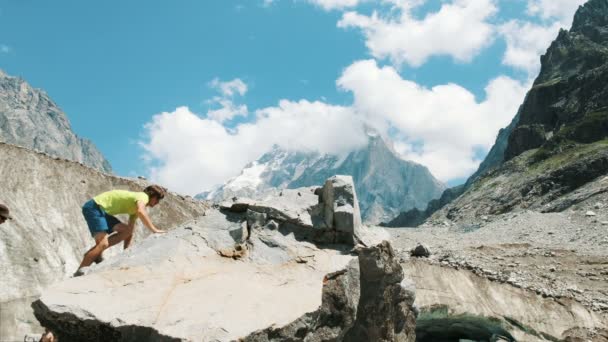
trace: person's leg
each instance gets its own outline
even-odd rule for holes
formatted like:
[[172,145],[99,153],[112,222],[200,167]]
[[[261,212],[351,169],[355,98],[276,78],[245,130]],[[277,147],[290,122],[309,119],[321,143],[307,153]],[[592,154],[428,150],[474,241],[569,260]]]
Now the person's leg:
[[87,251],[84,256],[83,260],[79,266],[79,270],[84,267],[90,266],[103,252],[103,251],[109,247],[108,236],[107,232],[99,232],[94,236],[96,245]]
[[133,232],[133,228],[128,226],[128,225],[123,223],[119,223],[113,226],[113,230],[115,234],[110,235],[108,239],[110,247],[115,245],[122,241],[125,241],[125,245],[131,241]]
[[110,232],[108,228],[108,223],[105,216],[105,212],[92,200],[90,200],[84,204],[82,208],[82,212],[91,234],[95,241],[95,246],[88,250],[85,254],[78,270],[75,275],[80,273],[80,268],[88,266],[93,262],[100,262],[103,250],[108,247],[107,234]]
[[131,234],[124,240],[123,249],[125,249],[129,248],[132,242],[133,238],[133,227],[131,227]]

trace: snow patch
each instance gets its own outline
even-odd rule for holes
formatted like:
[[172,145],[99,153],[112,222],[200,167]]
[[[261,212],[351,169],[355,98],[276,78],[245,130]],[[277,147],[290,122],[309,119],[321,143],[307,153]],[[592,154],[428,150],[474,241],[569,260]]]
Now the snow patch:
[[260,164],[254,161],[250,167],[243,170],[241,174],[233,179],[227,183],[226,188],[233,190],[237,190],[245,188],[251,188],[255,189],[263,182],[262,175],[269,165],[266,163]]

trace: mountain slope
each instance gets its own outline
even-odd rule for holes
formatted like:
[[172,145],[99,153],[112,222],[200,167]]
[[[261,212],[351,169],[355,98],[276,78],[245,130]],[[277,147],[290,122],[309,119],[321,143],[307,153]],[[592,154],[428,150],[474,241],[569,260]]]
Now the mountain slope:
[[483,216],[503,213],[515,210],[530,209],[544,212],[561,211],[576,205],[593,201],[596,196],[608,190],[608,184],[603,180],[608,172],[608,0],[591,0],[577,11],[570,31],[562,30],[541,59],[541,71],[527,95],[515,120],[506,131],[510,130],[502,159],[491,163],[497,166],[471,183],[463,195],[434,215],[431,219],[443,219],[471,221]]
[[110,173],[112,169],[109,163],[90,141],[77,137],[73,132],[66,116],[43,90],[32,88],[29,84],[20,78],[9,76],[0,70],[0,141],[25,147],[47,153],[51,155],[79,162],[99,170]]
[[216,200],[234,197],[258,197],[278,189],[303,187],[321,184],[332,175],[338,174],[351,175],[354,179],[363,217],[366,222],[377,223],[395,216],[398,212],[414,208],[422,208],[431,200],[440,196],[445,186],[433,177],[426,167],[400,158],[386,143],[383,138],[370,132],[368,143],[365,147],[343,156],[327,155],[315,153],[290,152],[277,147],[245,167],[241,174],[214,191],[203,193],[199,197]]
[[[478,216],[509,211],[517,207],[547,207],[541,210],[562,210],[575,203],[570,200],[565,200],[553,206],[549,203],[604,174],[602,153],[607,149],[606,142],[608,135],[608,0],[590,0],[576,12],[570,31],[562,30],[541,59],[541,70],[517,114],[509,125],[500,131],[494,145],[476,173],[471,176],[462,189],[450,189],[451,193],[441,197],[449,200],[431,203],[425,212],[413,210],[403,213],[386,225],[391,226],[416,226],[465,192],[462,198],[433,218],[442,220],[446,217],[453,219],[461,218],[455,213],[467,206],[474,208]],[[578,196],[579,200],[586,196]]]

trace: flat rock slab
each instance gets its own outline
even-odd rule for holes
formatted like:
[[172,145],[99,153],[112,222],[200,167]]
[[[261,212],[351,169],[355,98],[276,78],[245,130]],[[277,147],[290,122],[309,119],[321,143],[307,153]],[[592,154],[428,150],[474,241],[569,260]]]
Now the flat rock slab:
[[152,236],[121,255],[90,269],[87,275],[58,283],[46,290],[34,306],[37,317],[42,321],[48,321],[65,334],[99,340],[114,334],[136,338],[145,336],[161,340],[227,341],[245,337],[253,332],[273,326],[283,326],[320,307],[324,277],[329,273],[345,269],[348,263],[358,257],[333,249],[318,249],[313,244],[297,241],[290,235],[285,236],[277,231],[264,231],[251,238],[249,256],[239,260],[221,257],[216,251],[232,244],[229,231],[240,225],[239,221],[221,220],[218,212],[210,211],[205,217],[160,236]]
[[269,218],[281,221],[287,221],[311,228],[313,224],[311,213],[318,204],[318,196],[314,194],[315,187],[307,187],[309,188],[286,189],[274,194],[269,195],[262,199],[236,198],[221,203],[219,208],[238,213],[247,211],[249,209],[259,213],[263,213],[267,214]]
[[[207,257],[200,260],[198,265],[191,263],[186,267],[184,262],[174,263],[167,262],[154,268],[142,267],[103,271],[80,278],[71,279],[52,287],[44,293],[40,300],[51,311],[57,314],[68,312],[76,315],[82,320],[92,320],[118,328],[134,325],[152,328],[162,335],[183,339],[199,341],[215,340],[228,341],[243,337],[255,331],[275,325],[283,326],[316,309],[321,305],[322,280],[331,268],[316,270],[305,264],[291,263],[280,267],[258,265],[217,257]],[[336,262],[336,267],[350,258],[343,257],[341,262]]]

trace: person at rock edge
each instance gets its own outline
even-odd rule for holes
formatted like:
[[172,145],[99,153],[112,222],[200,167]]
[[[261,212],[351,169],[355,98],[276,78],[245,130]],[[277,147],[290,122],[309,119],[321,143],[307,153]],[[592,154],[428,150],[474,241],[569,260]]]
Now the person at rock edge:
[[0,204],[0,224],[2,224],[6,222],[8,220],[12,220],[12,218],[10,215],[8,207],[2,204]]
[[[125,250],[131,245],[135,223],[139,217],[148,229],[154,233],[166,233],[154,226],[147,212],[146,207],[154,208],[164,197],[167,190],[157,185],[147,186],[142,192],[134,192],[123,190],[114,190],[103,193],[86,202],[81,209],[92,236],[95,240],[95,246],[86,252],[80,265],[74,276],[83,275],[82,268],[89,266],[94,262],[101,262],[103,250],[122,242]],[[114,216],[120,214],[129,214],[128,224],[123,223]]]

